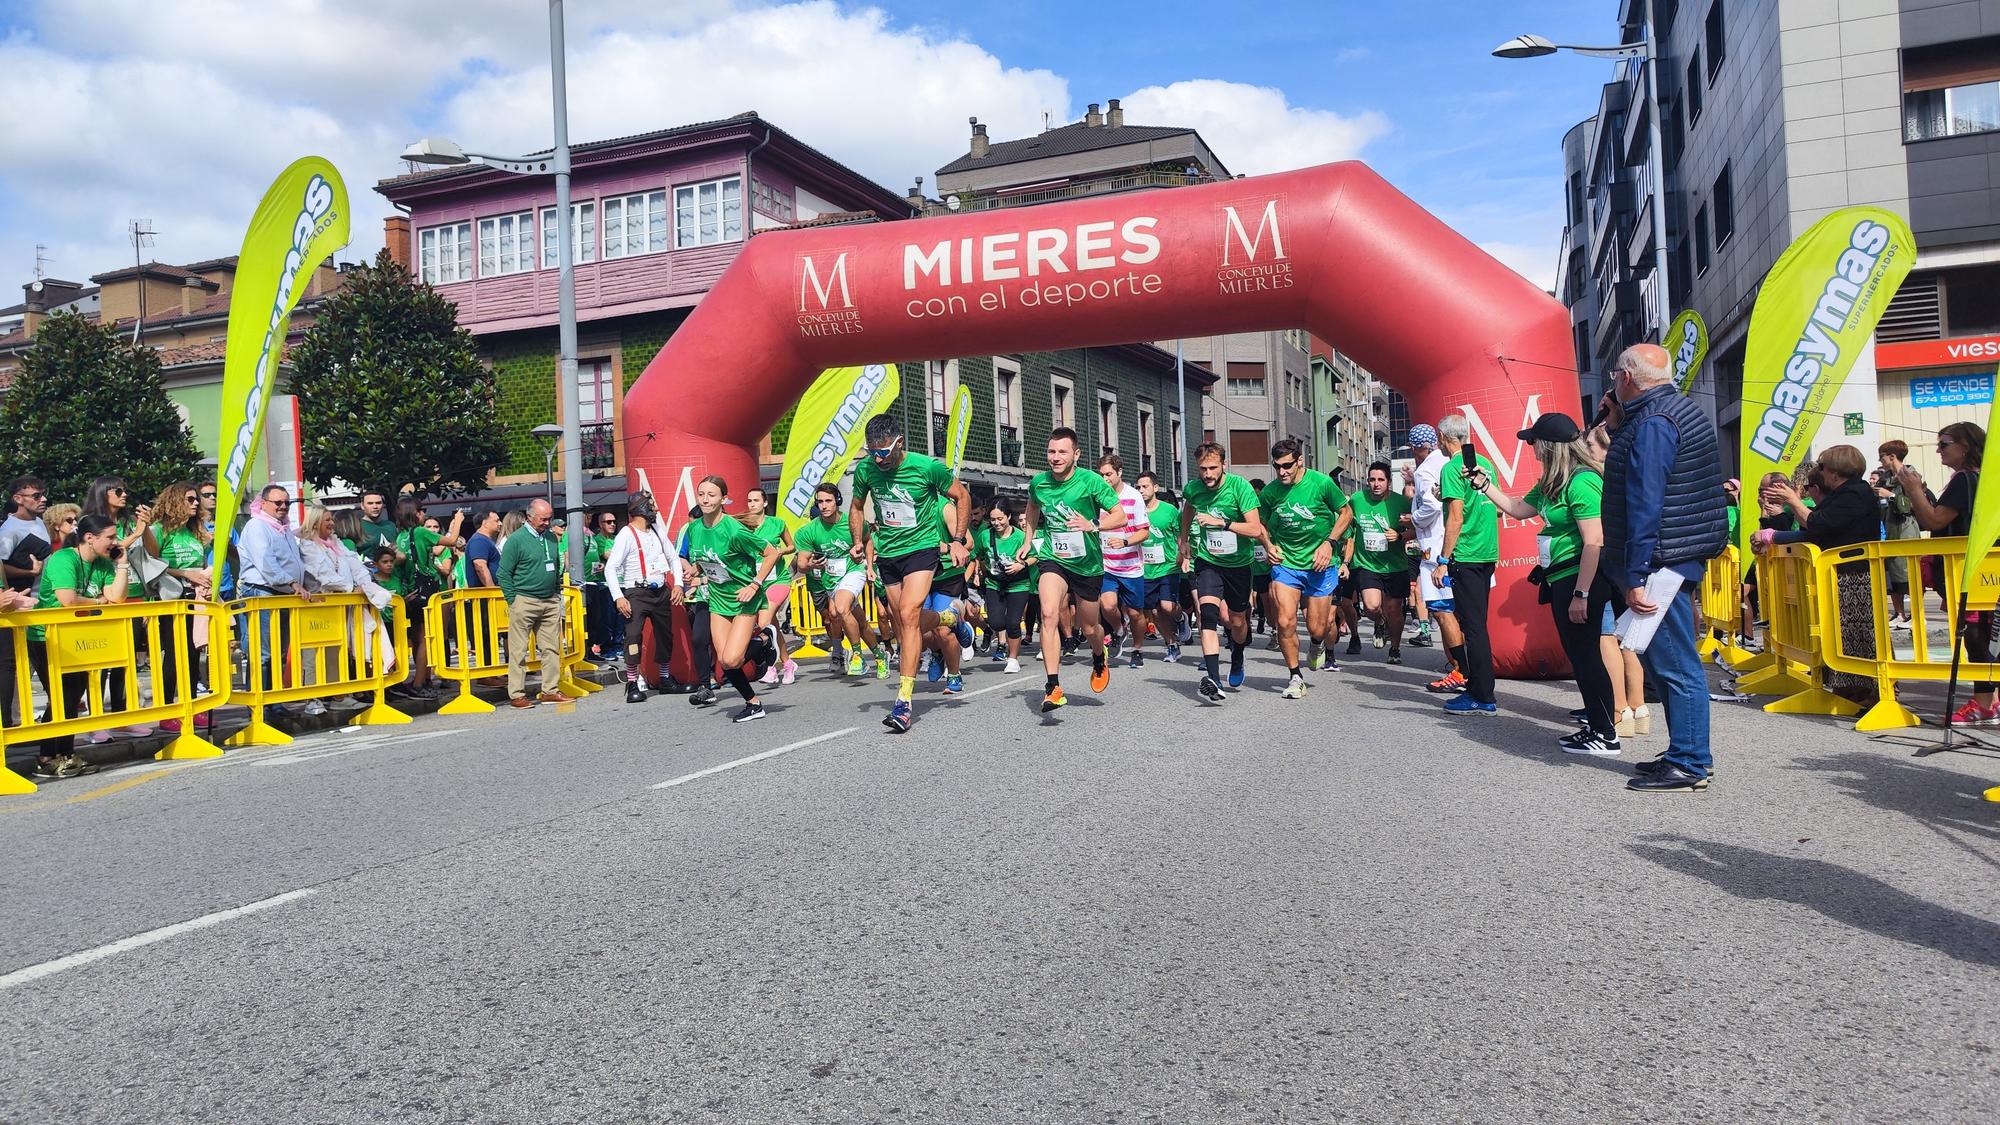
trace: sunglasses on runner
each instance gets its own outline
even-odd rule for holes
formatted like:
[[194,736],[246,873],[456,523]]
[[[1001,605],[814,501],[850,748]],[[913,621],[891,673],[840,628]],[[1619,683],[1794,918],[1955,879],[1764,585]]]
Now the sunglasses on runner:
[[1297,458],[1283,462],[1272,461],[1274,469],[1282,472],[1291,470],[1301,464]]
[[868,452],[871,457],[878,460],[887,458],[891,456],[896,452],[897,446],[897,442],[893,442],[890,446],[883,448],[869,448]]

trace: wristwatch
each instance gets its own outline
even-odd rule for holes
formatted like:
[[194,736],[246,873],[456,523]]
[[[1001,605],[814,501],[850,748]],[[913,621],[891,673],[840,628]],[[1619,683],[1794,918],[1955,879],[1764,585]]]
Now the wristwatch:
[[1588,591],[1582,590],[1574,590],[1572,596],[1573,600],[1583,600],[1587,601],[1589,597]]

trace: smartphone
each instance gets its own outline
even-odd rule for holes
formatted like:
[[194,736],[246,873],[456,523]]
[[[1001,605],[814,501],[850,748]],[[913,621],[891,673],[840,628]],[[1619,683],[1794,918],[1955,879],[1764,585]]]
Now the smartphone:
[[1461,455],[1464,468],[1469,471],[1477,467],[1475,449],[1469,438],[1462,447]]

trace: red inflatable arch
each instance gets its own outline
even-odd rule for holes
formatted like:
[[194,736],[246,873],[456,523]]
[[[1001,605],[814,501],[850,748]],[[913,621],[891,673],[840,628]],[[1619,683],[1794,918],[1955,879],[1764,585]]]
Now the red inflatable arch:
[[[873,362],[1032,351],[1299,327],[1333,343],[1408,397],[1415,418],[1431,421],[1461,411],[1510,492],[1525,493],[1539,472],[1531,448],[1513,436],[1543,409],[1574,410],[1579,402],[1568,313],[1560,304],[1436,219],[1362,164],[1351,162],[1205,185],[905,222],[776,232],[753,238],[625,396],[628,463],[646,470],[675,526],[685,518],[695,478],[717,472],[739,491],[757,477],[756,449],[773,424],[825,368]],[[1501,577],[1492,620],[1498,669],[1515,678],[1561,674],[1567,669],[1544,607],[1521,575],[1535,561],[1534,526],[1503,527]]]

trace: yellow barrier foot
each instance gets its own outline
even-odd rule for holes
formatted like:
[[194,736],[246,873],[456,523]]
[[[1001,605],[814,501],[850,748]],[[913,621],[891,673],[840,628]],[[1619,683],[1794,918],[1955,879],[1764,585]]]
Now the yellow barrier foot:
[[388,705],[379,694],[374,702],[367,708],[351,719],[352,724],[360,726],[385,725],[403,725],[412,723],[412,717]]
[[294,741],[291,736],[269,724],[263,717],[261,708],[253,706],[250,710],[250,724],[224,741],[224,746],[288,745]]
[[39,788],[37,784],[4,766],[0,766],[0,795],[23,795],[37,792]]
[[1770,713],[1835,716],[1851,716],[1860,712],[1858,704],[1820,688],[1810,687],[1804,691],[1765,705],[1763,710]]
[[1776,664],[1776,655],[1768,649],[1761,653],[1751,654],[1744,650],[1736,650],[1744,654],[1745,659],[1729,661],[1732,670],[1739,676],[1745,676],[1771,668]]
[[1854,729],[1860,733],[1922,726],[1922,721],[1916,713],[1892,699],[1883,698],[1858,721]]
[[1704,662],[1711,662],[1715,660],[1722,647],[1720,642],[1710,635],[1703,638],[1698,645],[1698,655]]
[[204,738],[185,730],[155,753],[154,760],[181,760],[215,758],[223,756],[223,750]]
[[465,684],[458,695],[438,709],[437,714],[461,715],[484,714],[494,711],[495,707],[475,695],[469,684]]
[[1983,796],[1986,801],[2000,803],[2000,787],[1996,787],[1985,790]]
[[1735,644],[1731,643],[1722,646],[1720,653],[1721,662],[1733,669],[1739,671],[1750,670],[1753,666],[1762,667],[1757,664],[1761,654],[1754,653]]
[[1813,689],[1810,682],[1783,669],[1769,668],[1755,675],[1742,678],[1737,682],[1737,690],[1745,694],[1788,695]]

